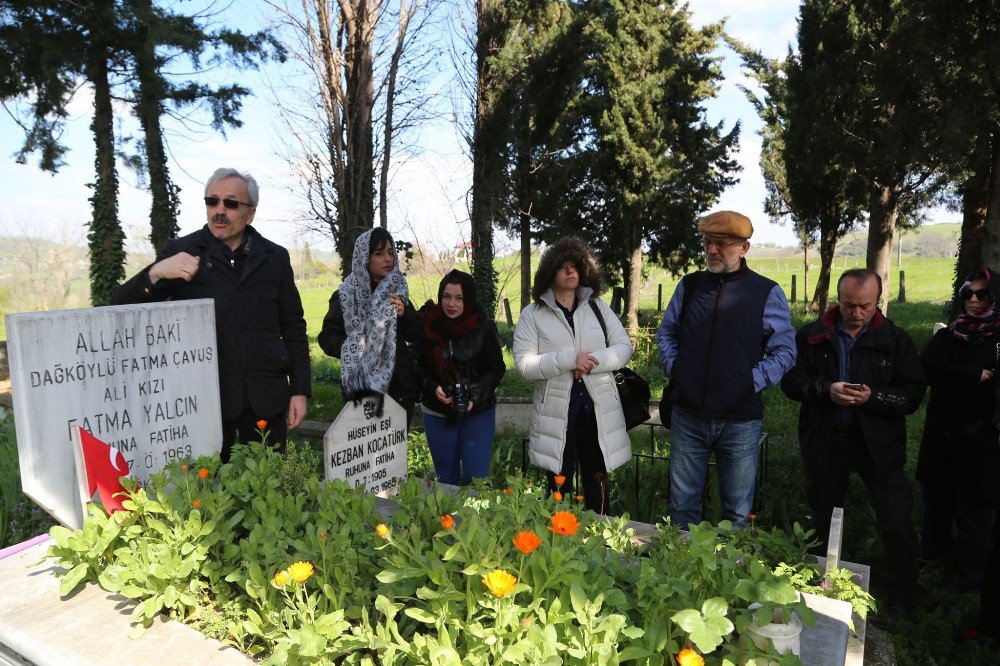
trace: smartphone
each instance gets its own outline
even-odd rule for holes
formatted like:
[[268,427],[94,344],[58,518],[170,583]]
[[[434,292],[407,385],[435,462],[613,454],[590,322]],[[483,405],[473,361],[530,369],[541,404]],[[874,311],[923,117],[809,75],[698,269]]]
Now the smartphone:
[[861,390],[863,385],[862,384],[852,383],[845,383],[844,388],[855,390]]

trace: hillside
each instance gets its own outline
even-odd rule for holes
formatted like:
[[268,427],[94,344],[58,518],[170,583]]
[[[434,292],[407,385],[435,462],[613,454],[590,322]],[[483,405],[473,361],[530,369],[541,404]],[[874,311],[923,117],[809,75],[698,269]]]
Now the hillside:
[[[893,252],[897,253],[902,244],[902,257],[917,258],[950,258],[956,256],[961,223],[943,223],[922,226],[897,236]],[[837,243],[836,257],[865,257],[867,249],[867,229],[862,229],[848,234]],[[796,256],[801,257],[802,249],[794,246],[776,246],[772,244],[752,245],[750,255],[757,258],[779,258]],[[818,245],[810,250],[810,256],[818,256]]]

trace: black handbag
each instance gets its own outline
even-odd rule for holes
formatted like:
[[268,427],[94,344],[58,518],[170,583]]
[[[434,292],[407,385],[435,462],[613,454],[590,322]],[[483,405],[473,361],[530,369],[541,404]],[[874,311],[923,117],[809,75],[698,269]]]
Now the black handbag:
[[[612,372],[619,394],[627,430],[631,429],[646,422],[650,418],[649,405],[651,394],[648,382],[628,367],[623,367]],[[606,347],[609,346],[608,331],[602,314],[595,300],[589,300],[590,304],[600,324],[604,334]]]

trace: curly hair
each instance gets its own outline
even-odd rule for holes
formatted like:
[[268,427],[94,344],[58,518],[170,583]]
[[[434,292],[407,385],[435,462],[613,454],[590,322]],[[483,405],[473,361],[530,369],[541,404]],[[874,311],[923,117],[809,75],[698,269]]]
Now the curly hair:
[[543,253],[533,281],[532,296],[536,302],[540,302],[540,298],[550,287],[560,267],[567,261],[573,262],[580,276],[579,286],[589,286],[597,297],[604,291],[604,280],[602,268],[593,250],[581,238],[572,236],[560,239],[548,247]]

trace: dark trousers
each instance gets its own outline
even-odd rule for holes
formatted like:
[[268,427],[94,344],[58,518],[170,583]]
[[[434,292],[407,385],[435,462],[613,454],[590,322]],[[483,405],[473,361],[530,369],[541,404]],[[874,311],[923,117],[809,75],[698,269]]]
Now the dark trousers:
[[992,548],[987,558],[986,564],[984,569],[980,591],[980,617],[979,628],[985,634],[1000,639],[1000,511],[997,511],[994,518],[992,540]]
[[[579,410],[574,423],[568,425],[565,446],[560,474],[566,477],[566,481],[559,490],[564,496],[564,502],[574,501],[574,478],[578,460],[581,471],[582,492],[586,509],[602,514],[609,514],[608,476],[602,450],[599,443],[595,412],[593,407]],[[547,472],[549,492],[557,490],[553,472]]]
[[[921,483],[921,497],[922,501],[920,553],[925,560],[937,560],[953,544],[953,563],[948,582],[962,590],[976,590],[980,585],[991,540],[991,532],[994,521],[994,506],[992,500],[960,474],[951,473],[947,470],[941,470],[932,483]],[[955,533],[952,538],[953,524]]]
[[806,466],[806,488],[817,531],[816,536],[825,546],[828,539],[832,509],[838,505],[843,508],[851,471],[858,474],[868,490],[870,502],[874,510],[886,557],[884,578],[888,585],[891,604],[906,604],[911,600],[916,588],[917,574],[917,541],[912,519],[914,505],[912,491],[902,468],[879,471],[875,465],[859,427],[836,428],[830,453],[821,467]]
[[235,442],[243,443],[261,441],[261,435],[258,428],[257,421],[266,420],[267,424],[264,430],[267,434],[266,443],[280,452],[284,452],[285,444],[287,438],[286,409],[274,415],[258,415],[248,404],[242,413],[234,419],[229,420],[223,419],[223,442],[220,461],[228,464]]

